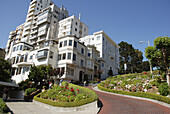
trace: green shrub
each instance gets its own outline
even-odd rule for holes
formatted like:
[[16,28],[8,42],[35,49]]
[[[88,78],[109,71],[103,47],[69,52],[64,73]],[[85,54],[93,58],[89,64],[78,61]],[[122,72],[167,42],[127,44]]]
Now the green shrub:
[[92,84],[98,83],[98,81],[90,81],[90,83],[94,83]]
[[128,95],[134,96],[147,98],[156,100],[164,102],[170,104],[170,98],[163,96],[151,93],[139,92],[131,92],[118,90],[108,89],[104,87],[103,87],[99,84],[98,83],[98,88],[101,90],[105,91],[119,94]]
[[36,91],[36,88],[29,88],[25,90],[25,96],[27,96]]
[[[46,94],[48,90],[45,91],[39,94],[34,97],[34,100],[47,104],[54,106],[63,107],[74,107],[79,106],[93,102],[97,100],[98,98],[97,94],[93,91],[87,88],[81,87],[73,84],[69,84],[69,86],[67,82],[62,82],[62,86],[65,87],[67,84],[69,88],[73,88],[75,93],[75,95],[71,96],[70,97],[67,92],[67,95],[68,96],[59,95],[55,96],[58,97],[56,98],[61,100],[59,101],[54,101],[49,99],[45,99],[44,96],[48,96]],[[54,87],[57,91],[57,86],[56,88]],[[59,88],[61,88],[60,86]],[[77,91],[78,90],[80,91]]]
[[162,73],[162,78],[166,80],[166,73],[164,73],[166,72]]
[[0,98],[0,113],[8,112],[8,108],[4,101]]
[[166,96],[169,94],[169,87],[167,83],[166,82],[161,84],[160,83],[158,90],[159,91],[161,95]]

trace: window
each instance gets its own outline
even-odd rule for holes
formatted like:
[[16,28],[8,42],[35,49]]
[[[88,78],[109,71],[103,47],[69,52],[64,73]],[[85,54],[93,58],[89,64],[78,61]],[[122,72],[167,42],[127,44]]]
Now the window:
[[72,40],[69,40],[69,46],[72,46]]
[[73,54],[73,60],[76,61],[76,54]]
[[27,56],[29,55],[25,55],[24,63],[25,62],[27,62]]
[[52,60],[53,58],[53,56],[54,54],[51,50],[49,56]]
[[71,59],[71,53],[68,53],[67,59]]
[[58,61],[61,60],[61,54],[59,54],[58,57]]
[[32,54],[30,57],[30,60],[32,60],[33,56]]
[[13,57],[12,60],[12,64],[15,64],[15,57]]
[[17,52],[19,49],[19,44],[16,49]]
[[12,70],[11,75],[15,75],[15,72],[16,68],[12,68]]
[[67,46],[67,40],[64,41],[64,46]]
[[84,28],[84,32],[86,32],[86,28]]
[[20,46],[20,50],[22,50],[23,46],[21,44]]
[[77,21],[75,24],[77,25]]
[[62,57],[62,60],[65,60],[66,58],[66,53],[64,53]]
[[23,67],[22,75],[23,74],[25,74],[26,68],[27,67]]
[[88,53],[89,58],[91,55],[91,53]]
[[78,42],[74,41],[74,47],[77,48],[77,43]]
[[16,47],[13,47],[13,52],[15,52]]
[[16,61],[17,64],[19,61],[19,56],[17,56]]
[[20,59],[20,62],[23,62],[24,60],[24,55],[22,55]]
[[91,39],[94,40],[94,38]]
[[75,31],[77,31],[77,28],[75,28]]
[[102,67],[104,67],[104,63],[102,63]]
[[81,59],[81,66],[84,66],[84,60]]
[[19,67],[18,75],[19,74],[21,74],[22,67]]
[[60,42],[59,48],[60,47],[62,47],[63,43],[64,42]]
[[100,40],[100,36],[97,36],[97,40]]
[[81,53],[84,54],[84,50],[85,49],[81,48]]
[[48,51],[49,50],[42,50],[38,52],[37,57],[38,58],[47,57]]

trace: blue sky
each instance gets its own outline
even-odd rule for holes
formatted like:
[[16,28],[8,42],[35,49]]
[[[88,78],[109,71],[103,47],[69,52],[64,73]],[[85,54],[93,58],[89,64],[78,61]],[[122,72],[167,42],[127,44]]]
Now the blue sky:
[[[153,41],[156,37],[160,36],[164,36],[166,35],[170,36],[170,0],[52,0],[59,8],[63,4],[69,12],[70,15],[76,15],[78,18],[78,14],[81,13],[81,19],[85,24],[89,26],[89,35],[100,30],[104,30],[116,43],[123,41],[125,41],[133,45],[135,49],[138,49],[144,53],[145,47],[147,47],[147,43],[139,44],[139,41],[145,41],[149,40],[151,45],[153,45]],[[0,47],[5,47],[10,31],[15,30],[16,27],[21,24],[24,23],[26,16],[30,0],[0,0],[0,16],[1,14],[0,23]]]

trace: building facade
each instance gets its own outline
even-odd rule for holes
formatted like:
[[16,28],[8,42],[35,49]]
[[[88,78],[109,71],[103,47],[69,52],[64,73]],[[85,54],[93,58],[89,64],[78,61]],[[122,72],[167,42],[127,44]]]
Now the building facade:
[[55,5],[51,0],[31,0],[29,7],[28,12],[25,23],[18,26],[15,31],[11,31],[7,42],[5,59],[11,62],[12,66],[12,72],[11,70],[12,80],[18,83],[27,79],[31,66],[33,65],[37,66],[42,65],[50,65],[57,70],[58,74],[55,76],[53,76],[54,80],[58,80],[60,79],[80,81],[81,82],[87,79],[90,80],[94,80],[95,77],[99,79],[98,75],[101,75],[103,79],[108,76],[108,70],[112,70],[113,74],[117,74],[119,66],[118,63],[119,52],[118,51],[118,45],[113,42],[103,31],[97,32],[92,35],[88,35],[89,29],[87,25],[80,21],[80,17],[78,18],[75,16],[69,16],[67,10],[63,6],[60,8]]
[[[105,78],[109,75],[116,75],[118,74],[119,64],[119,46],[107,35],[104,31],[101,31],[93,33],[93,35],[90,35],[80,38],[80,41],[84,43],[86,45],[94,45],[100,53],[100,68],[102,73],[101,74],[101,78]],[[110,74],[108,73],[111,72]]]

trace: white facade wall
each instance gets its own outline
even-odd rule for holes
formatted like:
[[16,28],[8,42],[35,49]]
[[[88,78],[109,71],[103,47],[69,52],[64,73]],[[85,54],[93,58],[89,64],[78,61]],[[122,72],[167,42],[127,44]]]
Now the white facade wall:
[[111,69],[113,71],[113,75],[114,75],[118,74],[119,64],[119,46],[115,43],[114,43],[110,37],[106,35],[107,34],[102,31],[98,31],[100,32],[97,32],[92,35],[86,36],[82,38],[80,38],[81,42],[84,42],[86,46],[87,44],[88,46],[88,44],[96,46],[97,49],[100,53],[100,58],[101,58],[105,61],[101,61],[100,66],[102,73],[103,71],[102,76],[102,78],[106,78],[108,75],[108,71]]
[[87,35],[88,35],[89,28],[88,27],[88,26],[81,22],[77,17],[73,15],[74,16],[71,16],[67,18],[60,21],[59,22],[59,31],[58,38],[69,35],[72,35],[78,37],[78,38],[83,37]]

